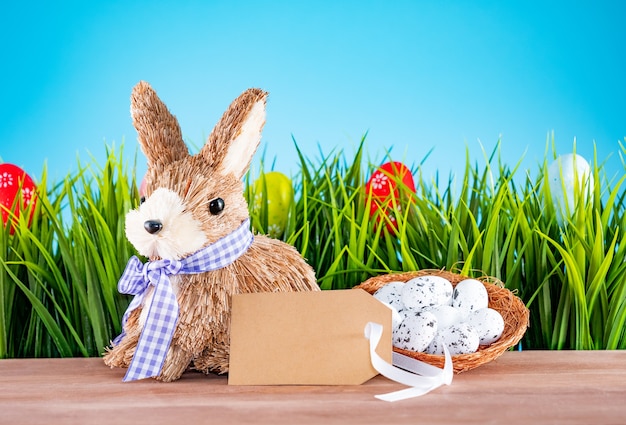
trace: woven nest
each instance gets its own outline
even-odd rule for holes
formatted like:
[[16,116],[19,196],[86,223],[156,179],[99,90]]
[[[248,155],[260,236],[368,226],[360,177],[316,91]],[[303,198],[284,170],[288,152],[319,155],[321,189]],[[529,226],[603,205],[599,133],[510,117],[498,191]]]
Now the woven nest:
[[[489,307],[498,311],[504,319],[504,330],[499,340],[487,346],[482,346],[474,353],[452,356],[454,371],[458,373],[470,370],[497,358],[505,351],[519,342],[523,336],[529,324],[529,312],[521,300],[509,290],[504,288],[502,284],[498,285],[493,278],[485,277],[476,279],[483,283],[489,296]],[[356,287],[364,290],[371,294],[375,293],[378,289],[388,283],[396,281],[406,282],[416,277],[429,275],[440,276],[450,281],[453,286],[468,277],[442,270],[422,270],[418,271],[383,275],[370,278]],[[443,355],[435,355],[405,350],[397,347],[392,348],[396,352],[427,363],[442,368],[445,360]]]

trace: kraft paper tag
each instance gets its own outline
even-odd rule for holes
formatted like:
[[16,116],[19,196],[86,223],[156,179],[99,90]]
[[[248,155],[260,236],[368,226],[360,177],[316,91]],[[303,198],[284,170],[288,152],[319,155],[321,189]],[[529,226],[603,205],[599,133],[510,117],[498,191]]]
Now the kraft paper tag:
[[378,374],[370,359],[369,342],[364,335],[364,330],[369,321],[382,324],[382,335],[375,352],[388,363],[392,362],[391,310],[362,289],[297,292],[241,294],[233,296],[232,304],[229,385],[360,385]]

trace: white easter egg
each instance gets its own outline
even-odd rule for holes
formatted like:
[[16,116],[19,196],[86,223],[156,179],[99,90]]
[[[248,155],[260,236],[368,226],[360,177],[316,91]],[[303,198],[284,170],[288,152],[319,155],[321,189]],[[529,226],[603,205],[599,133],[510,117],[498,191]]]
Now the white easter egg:
[[452,306],[458,308],[461,312],[464,320],[468,317],[471,312],[488,307],[488,293],[483,283],[475,279],[465,279],[455,286],[452,298]]
[[439,329],[442,329],[448,327],[461,322],[462,316],[461,311],[457,308],[453,307],[449,305],[439,305],[431,307],[424,310],[433,313],[437,319]]
[[435,299],[436,305],[451,305],[452,296],[453,292],[453,287],[452,283],[448,280],[442,277],[436,276],[429,276],[433,286],[434,297]]
[[437,331],[437,319],[432,313],[428,312],[405,311],[405,316],[400,325],[393,332],[393,345],[402,349],[419,352],[423,352],[433,339]]
[[479,346],[479,337],[477,333],[471,326],[466,323],[461,323],[445,328],[441,329],[435,336],[425,351],[429,354],[443,355],[443,344],[446,345],[451,355],[467,354],[476,352]]
[[480,341],[480,345],[489,345],[498,340],[501,336],[504,329],[504,320],[499,312],[490,308],[484,308],[473,312],[467,319],[467,323],[475,329],[479,336]]
[[589,196],[593,194],[594,180],[591,168],[588,162],[581,156],[577,154],[566,154],[559,157],[549,165],[548,172],[549,188],[559,222],[562,222],[564,217],[571,215],[575,208],[576,204],[575,192],[582,196],[583,201],[586,202]]
[[427,307],[431,307],[436,305],[449,304],[452,296],[453,289],[452,285],[447,279],[437,276],[421,276],[412,279],[404,284],[401,294],[402,302],[406,308],[420,310]]
[[397,281],[393,281],[395,282],[390,282],[379,288],[373,295],[378,300],[393,307],[398,311],[404,308],[401,298],[401,294],[404,283]]
[[401,291],[404,284],[403,282],[396,281],[390,282],[379,288],[372,296],[387,306],[392,310],[392,329],[397,328],[403,319],[399,312],[404,309],[401,299]]
[[441,335],[442,330],[448,328],[440,328],[429,345],[428,345],[424,351],[425,353],[435,355],[444,355],[443,346],[443,339]]

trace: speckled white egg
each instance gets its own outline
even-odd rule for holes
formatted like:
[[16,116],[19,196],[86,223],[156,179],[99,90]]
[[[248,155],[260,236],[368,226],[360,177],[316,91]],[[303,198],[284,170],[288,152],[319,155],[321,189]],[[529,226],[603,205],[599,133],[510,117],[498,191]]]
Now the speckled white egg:
[[394,281],[395,282],[390,282],[381,287],[373,294],[374,298],[375,298],[384,303],[394,307],[398,311],[404,308],[401,298],[401,293],[404,286],[404,282]]
[[443,346],[443,340],[441,334],[444,328],[440,328],[429,345],[425,348],[424,352],[428,354],[439,355],[444,355]]
[[410,280],[404,284],[401,294],[402,302],[406,308],[417,310],[437,305],[450,304],[452,296],[453,290],[452,284],[446,279],[439,276],[421,276]]
[[457,308],[453,307],[449,305],[435,305],[437,306],[430,307],[424,310],[430,312],[434,314],[437,319],[439,329],[445,328],[461,322],[462,316],[461,311]]
[[465,279],[457,284],[453,291],[452,300],[452,306],[460,309],[465,319],[474,311],[488,307],[488,293],[483,283],[475,279]]
[[431,312],[418,312],[405,310],[405,316],[398,328],[393,331],[393,345],[399,348],[412,351],[423,352],[433,339],[437,331],[437,319]]
[[446,345],[451,355],[467,354],[476,352],[479,346],[479,337],[476,331],[469,325],[463,322],[451,326],[440,330],[433,339],[425,351],[430,354],[443,355],[443,344]]
[[499,312],[491,308],[484,308],[473,312],[468,316],[467,323],[475,329],[480,339],[480,345],[489,345],[498,340],[502,335],[504,328],[504,320]]

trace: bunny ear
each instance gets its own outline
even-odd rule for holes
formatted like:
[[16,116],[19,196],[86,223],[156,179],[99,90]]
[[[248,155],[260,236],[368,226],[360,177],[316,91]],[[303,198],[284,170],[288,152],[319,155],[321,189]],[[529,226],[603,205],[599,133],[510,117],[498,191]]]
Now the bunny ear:
[[141,147],[148,160],[149,167],[166,165],[189,156],[188,149],[182,138],[182,134],[176,117],[170,113],[166,106],[158,97],[156,93],[147,82],[141,81],[133,88],[131,99],[131,114],[134,125],[138,133],[138,139]]
[[265,108],[267,93],[259,89],[248,89],[232,102],[210,135],[205,145],[200,152],[207,162],[218,169],[224,174],[233,174],[238,178],[243,177],[260,143],[261,131],[265,122]]

